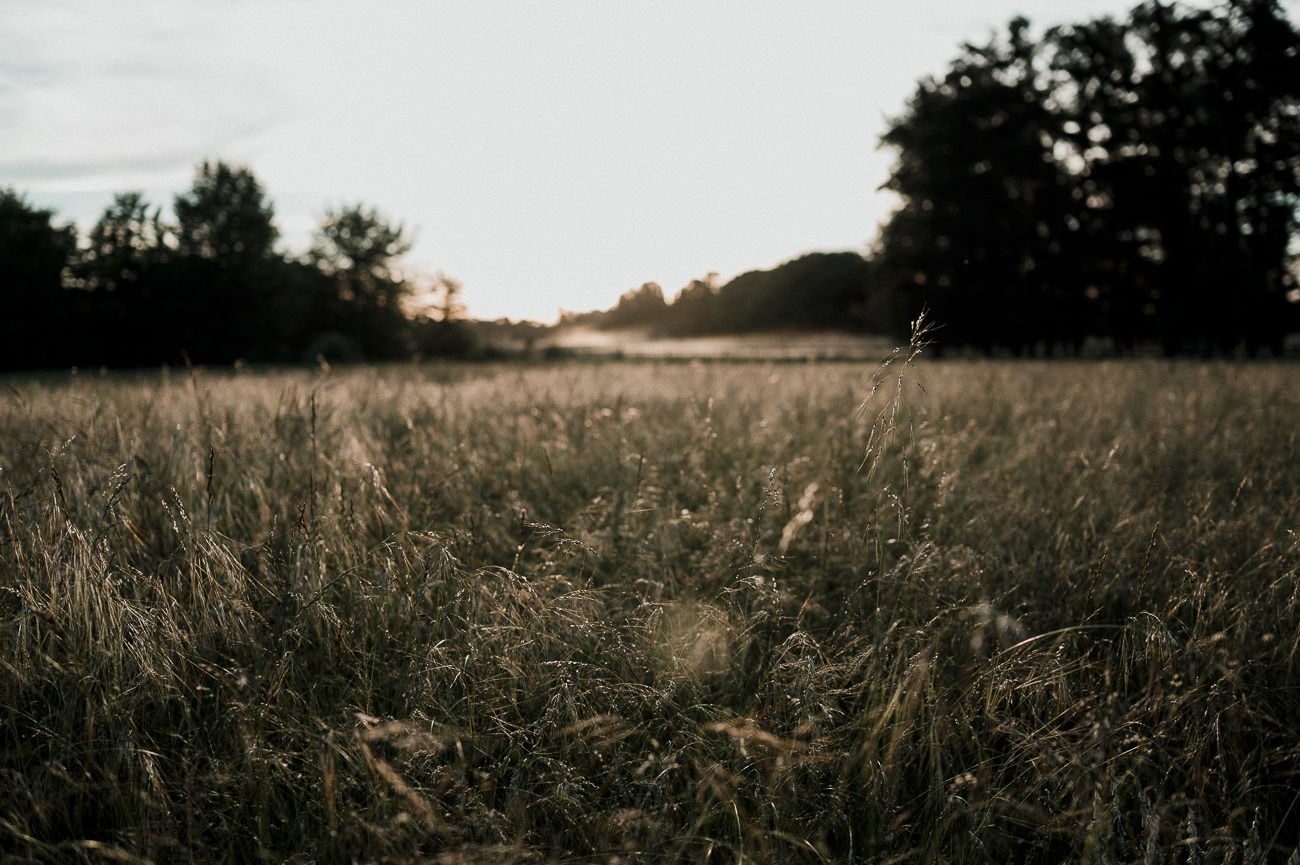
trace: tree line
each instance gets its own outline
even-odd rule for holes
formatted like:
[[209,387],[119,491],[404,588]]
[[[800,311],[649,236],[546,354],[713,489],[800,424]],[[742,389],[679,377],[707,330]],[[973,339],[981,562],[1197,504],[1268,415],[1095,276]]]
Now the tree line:
[[306,256],[287,256],[275,250],[279,235],[270,201],[251,169],[219,161],[200,164],[190,190],[175,197],[171,223],[138,193],[118,194],[81,243],[73,226],[55,224],[53,212],[32,206],[13,189],[0,190],[0,369],[27,369],[101,365],[129,367],[166,363],[299,362],[322,356],[335,360],[408,358],[414,354],[468,354],[476,349],[474,330],[458,318],[461,286],[442,274],[423,283],[400,272],[395,263],[412,245],[405,227],[360,204],[325,211]]
[[925,305],[949,328],[948,341],[1024,353],[1040,344],[1074,351],[1091,335],[1109,339],[1121,350],[1156,343],[1167,353],[1281,350],[1284,335],[1297,326],[1296,229],[1300,192],[1300,40],[1277,0],[1233,0],[1210,10],[1147,1],[1121,22],[1107,18],[1049,30],[1036,40],[1024,18],[1013,20],[1005,36],[981,47],[966,46],[943,78],[924,80],[883,139],[900,154],[888,185],[903,202],[884,229],[875,252],[901,319]]
[[[984,45],[964,45],[943,76],[923,79],[881,140],[898,155],[886,185],[900,201],[867,253],[816,253],[718,285],[716,274],[690,283],[670,301],[655,282],[631,290],[610,310],[564,317],[602,327],[641,326],[680,336],[780,328],[835,327],[902,335],[923,309],[939,324],[938,347],[1014,354],[1079,353],[1090,340],[1118,352],[1281,353],[1286,335],[1300,329],[1300,37],[1277,0],[1229,0],[1210,9],[1147,0],[1121,20],[1108,17],[1037,32],[1021,17]],[[411,246],[402,227],[359,205],[326,212],[307,256],[279,255],[272,207],[249,169],[218,163],[200,166],[192,190],[175,198],[171,224],[137,194],[119,195],[84,241],[11,190],[0,194],[0,368],[151,364],[186,357],[202,362],[303,360],[317,356],[377,359],[474,351],[475,333],[455,316],[460,285],[444,278],[423,288],[398,273],[393,262]],[[427,288],[441,298],[434,314],[411,309],[411,300]]]
[[592,322],[608,327],[647,322],[667,333],[728,331],[773,326],[838,326],[906,335],[908,323],[928,308],[940,348],[966,347],[988,353],[1078,353],[1090,339],[1121,353],[1150,348],[1176,353],[1281,352],[1285,335],[1300,329],[1297,222],[1300,199],[1300,40],[1277,0],[1232,0],[1211,10],[1147,1],[1121,21],[1105,18],[1035,34],[1023,17],[983,46],[965,45],[944,76],[923,79],[882,140],[898,157],[886,185],[901,201],[866,254],[808,255],[770,271],[745,273],[720,288],[708,280],[692,282],[670,303],[654,283],[632,291]]
[[810,253],[770,270],[748,271],[720,286],[716,273],[690,282],[670,303],[658,283],[647,283],[622,295],[616,306],[608,310],[582,314],[566,314],[564,322],[607,329],[647,328],[662,336],[677,337],[787,329],[879,330],[884,310],[871,302],[880,297],[873,262],[854,252]]

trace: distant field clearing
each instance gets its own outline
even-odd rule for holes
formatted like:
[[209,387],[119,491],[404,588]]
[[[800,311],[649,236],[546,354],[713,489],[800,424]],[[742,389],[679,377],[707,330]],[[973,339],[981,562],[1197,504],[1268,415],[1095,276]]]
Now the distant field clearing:
[[662,338],[646,330],[599,331],[587,328],[574,328],[560,332],[544,346],[563,348],[579,354],[603,355],[620,353],[632,357],[682,357],[780,359],[821,358],[878,359],[892,350],[896,342],[885,336],[830,332],[802,333],[766,333],[688,338]]

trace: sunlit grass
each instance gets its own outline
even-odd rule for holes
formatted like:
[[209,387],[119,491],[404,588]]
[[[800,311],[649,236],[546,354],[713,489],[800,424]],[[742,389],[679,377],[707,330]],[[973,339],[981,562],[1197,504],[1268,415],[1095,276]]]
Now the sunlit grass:
[[664,363],[361,368],[337,371],[11,379],[0,412],[0,852],[28,860],[277,861],[605,861],[1288,862],[1300,838],[1300,693],[1297,689],[1300,373],[1289,365],[1132,363],[903,363],[889,365]]

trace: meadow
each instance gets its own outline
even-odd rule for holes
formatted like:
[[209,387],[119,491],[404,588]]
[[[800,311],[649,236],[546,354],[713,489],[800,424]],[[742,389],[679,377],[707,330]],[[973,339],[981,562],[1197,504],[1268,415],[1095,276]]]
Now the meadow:
[[363,367],[331,370],[214,370],[9,377],[0,404],[0,862],[601,862],[1300,863],[1300,452],[1300,367],[1283,363],[926,361],[903,349],[883,363],[586,363]]

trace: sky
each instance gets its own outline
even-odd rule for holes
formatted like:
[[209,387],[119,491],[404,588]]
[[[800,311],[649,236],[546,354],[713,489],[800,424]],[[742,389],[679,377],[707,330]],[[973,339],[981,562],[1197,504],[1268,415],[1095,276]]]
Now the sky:
[[[608,308],[644,282],[658,282],[669,298],[694,278],[764,269],[811,251],[866,250],[896,202],[881,190],[894,156],[877,145],[890,117],[901,115],[920,78],[943,73],[963,42],[985,43],[1019,13],[1039,27],[1125,13],[1133,3],[1114,0],[821,0],[810,2],[759,0],[550,0],[357,0],[0,0],[0,182],[87,231],[118,192],[140,191],[167,214],[173,197],[189,189],[200,162],[219,159],[251,168],[273,202],[285,252],[303,253],[325,209],[360,203],[405,226],[416,242],[404,265],[411,273],[444,273],[462,282],[470,315],[554,321],[561,312]],[[1294,21],[1300,0],[1284,3]]]

